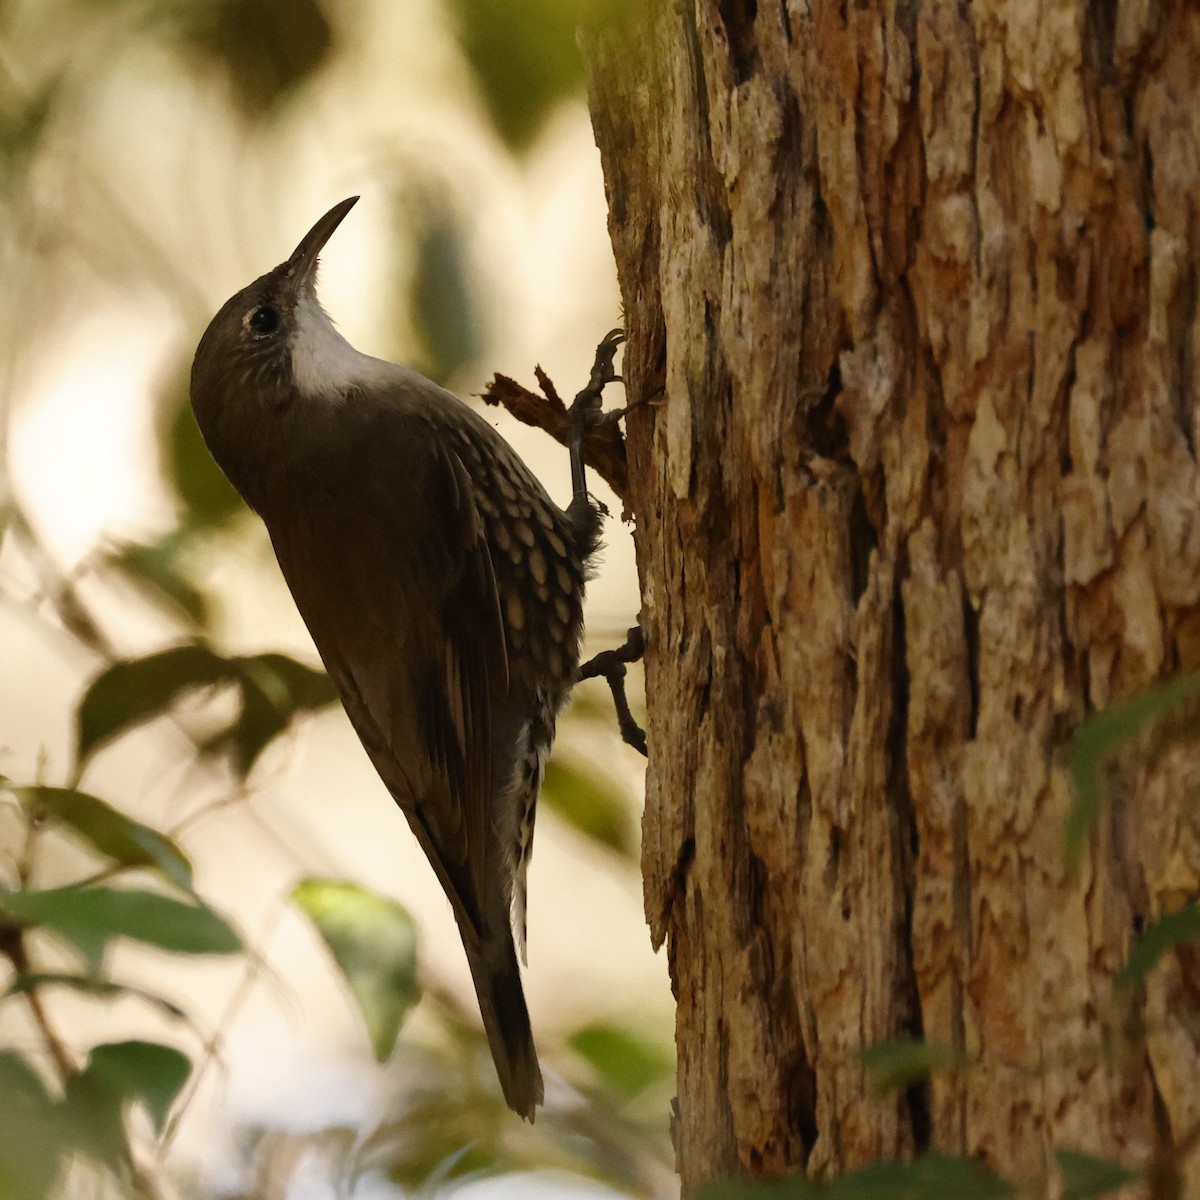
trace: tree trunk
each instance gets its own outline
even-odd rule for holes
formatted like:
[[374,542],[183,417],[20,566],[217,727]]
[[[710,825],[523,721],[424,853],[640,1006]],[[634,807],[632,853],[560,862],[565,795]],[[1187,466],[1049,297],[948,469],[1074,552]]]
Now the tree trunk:
[[[931,0],[927,3],[661,0],[584,40],[627,324],[628,454],[647,647],[649,765],[643,848],[646,911],[654,944],[666,943],[678,1011],[677,1155],[686,1193],[712,1175],[797,1170],[824,1178],[873,1158],[939,1150],[975,1154],[1010,1176],[1041,1177],[1056,1146],[1136,1161],[1200,1124],[1200,1043],[1181,1015],[1181,997],[1200,995],[1199,956],[1170,953],[1124,1015],[1149,1030],[1132,1059],[1101,1052],[1113,1016],[1112,982],[1137,928],[1199,890],[1200,824],[1188,795],[1200,779],[1200,755],[1181,748],[1138,770],[1106,815],[1077,879],[1064,870],[1063,828],[1072,795],[1059,756],[1084,715],[1200,660],[1200,476],[1196,463],[1200,173],[1200,9],[1184,0]],[[858,1058],[862,1048],[903,1033],[959,1049],[974,1068],[877,1098]],[[1185,1194],[1200,1195],[1200,1164],[1191,1159]]]

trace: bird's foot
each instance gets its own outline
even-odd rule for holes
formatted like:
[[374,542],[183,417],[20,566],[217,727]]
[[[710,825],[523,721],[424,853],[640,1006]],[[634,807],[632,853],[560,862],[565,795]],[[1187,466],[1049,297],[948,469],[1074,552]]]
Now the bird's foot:
[[607,334],[597,348],[588,384],[579,392],[567,410],[569,435],[568,444],[571,460],[572,482],[575,501],[587,503],[587,493],[582,450],[583,439],[588,432],[610,419],[616,421],[624,410],[614,415],[604,413],[601,407],[603,390],[608,383],[621,381],[621,376],[614,370],[614,360],[617,349],[626,338],[623,329],[614,329]]
[[610,687],[617,713],[619,727],[623,740],[644,756],[648,756],[646,734],[632,715],[625,690],[626,665],[641,660],[644,654],[644,636],[640,624],[628,630],[626,641],[621,647],[599,653],[579,668],[578,675],[579,680],[600,677],[604,678]]

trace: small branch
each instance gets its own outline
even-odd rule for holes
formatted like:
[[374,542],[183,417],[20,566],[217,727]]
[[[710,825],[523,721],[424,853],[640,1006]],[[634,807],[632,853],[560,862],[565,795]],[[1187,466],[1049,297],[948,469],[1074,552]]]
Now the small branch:
[[644,637],[640,626],[635,626],[628,631],[626,642],[621,647],[599,653],[579,668],[578,679],[605,678],[612,693],[622,739],[644,756],[648,757],[646,735],[634,718],[629,706],[625,688],[626,664],[642,660],[644,652]]
[[288,899],[282,896],[267,915],[257,939],[257,950],[249,960],[241,979],[228,1001],[211,1036],[202,1046],[203,1056],[193,1070],[184,1095],[178,1102],[164,1130],[158,1146],[158,1162],[162,1162],[169,1153],[184,1117],[199,1093],[203,1082],[213,1064],[219,1060],[229,1030],[257,985],[264,969],[266,946],[273,937],[287,909]]
[[[81,1069],[50,1020],[38,987],[30,986],[24,996],[40,1035],[45,1048],[54,1064],[60,1080],[64,1087]],[[134,1195],[145,1200],[162,1200],[167,1195],[159,1179],[148,1169],[136,1161],[133,1147],[126,1129],[124,1150],[130,1172]],[[19,977],[33,974],[22,929],[12,925],[0,925],[0,953],[7,957]]]
[[133,1194],[139,1200],[171,1200],[178,1194],[173,1190],[168,1190],[166,1183],[155,1172],[153,1168],[137,1161],[130,1145],[128,1149],[128,1166],[130,1173],[130,1181]]
[[[25,994],[25,999],[46,1048],[64,1082],[79,1069],[70,1052],[50,1021],[38,988],[31,987]],[[44,813],[35,810],[26,812],[24,840],[17,862],[18,885],[23,889],[29,886],[33,876],[37,844],[44,820]],[[18,925],[0,925],[0,951],[11,963],[18,977],[32,973],[23,929]]]
[[[55,1029],[49,1018],[38,989],[32,986],[24,995],[32,1016],[41,1036],[43,1043],[63,1081],[77,1072],[78,1067],[66,1045]],[[0,926],[0,952],[9,959],[18,976],[30,974],[31,970],[23,932],[17,925]]]
[[73,580],[61,571],[41,542],[23,510],[14,502],[9,506],[8,515],[10,528],[37,576],[42,595],[55,611],[64,628],[81,643],[110,661],[118,656],[114,645],[99,626],[84,602],[80,598]]
[[19,886],[23,889],[28,887],[33,877],[37,842],[45,820],[45,812],[38,807],[25,810],[25,834],[20,852],[16,862],[17,878]]
[[58,1070],[64,1079],[74,1074],[78,1068],[72,1056],[50,1021],[38,989],[32,987],[26,994],[27,1003],[47,1048],[53,1059]]
[[[486,387],[482,397],[485,404],[502,407],[522,423],[541,429],[565,447],[569,446],[571,434],[568,410],[544,371],[539,366],[534,370],[543,394],[534,393],[507,376],[496,374]],[[629,483],[624,438],[617,422],[617,413],[609,413],[585,432],[582,442],[582,453],[585,464],[598,472],[617,496],[624,502],[627,497]]]

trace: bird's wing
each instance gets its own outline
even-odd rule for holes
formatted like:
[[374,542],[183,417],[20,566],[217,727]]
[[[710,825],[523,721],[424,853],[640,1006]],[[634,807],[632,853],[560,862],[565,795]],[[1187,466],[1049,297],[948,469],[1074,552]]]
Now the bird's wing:
[[266,514],[280,566],[352,723],[379,774],[401,806],[458,913],[479,934],[491,870],[490,799],[494,783],[490,751],[491,699],[507,693],[507,661],[497,588],[484,531],[467,472],[455,453],[414,423],[392,419],[373,424],[326,487],[318,468],[309,498],[278,519]]

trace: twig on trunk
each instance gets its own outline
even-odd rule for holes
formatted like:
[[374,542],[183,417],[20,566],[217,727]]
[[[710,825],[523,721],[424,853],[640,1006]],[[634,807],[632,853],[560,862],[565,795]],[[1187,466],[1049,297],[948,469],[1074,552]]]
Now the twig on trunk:
[[[546,373],[538,366],[534,371],[543,395],[532,392],[507,376],[496,374],[486,387],[481,397],[485,404],[502,407],[521,422],[544,431],[564,446],[569,446],[571,432],[567,408]],[[604,414],[601,420],[587,430],[582,441],[582,453],[585,464],[597,471],[621,501],[626,501],[629,486],[624,439],[617,420],[623,411]]]

